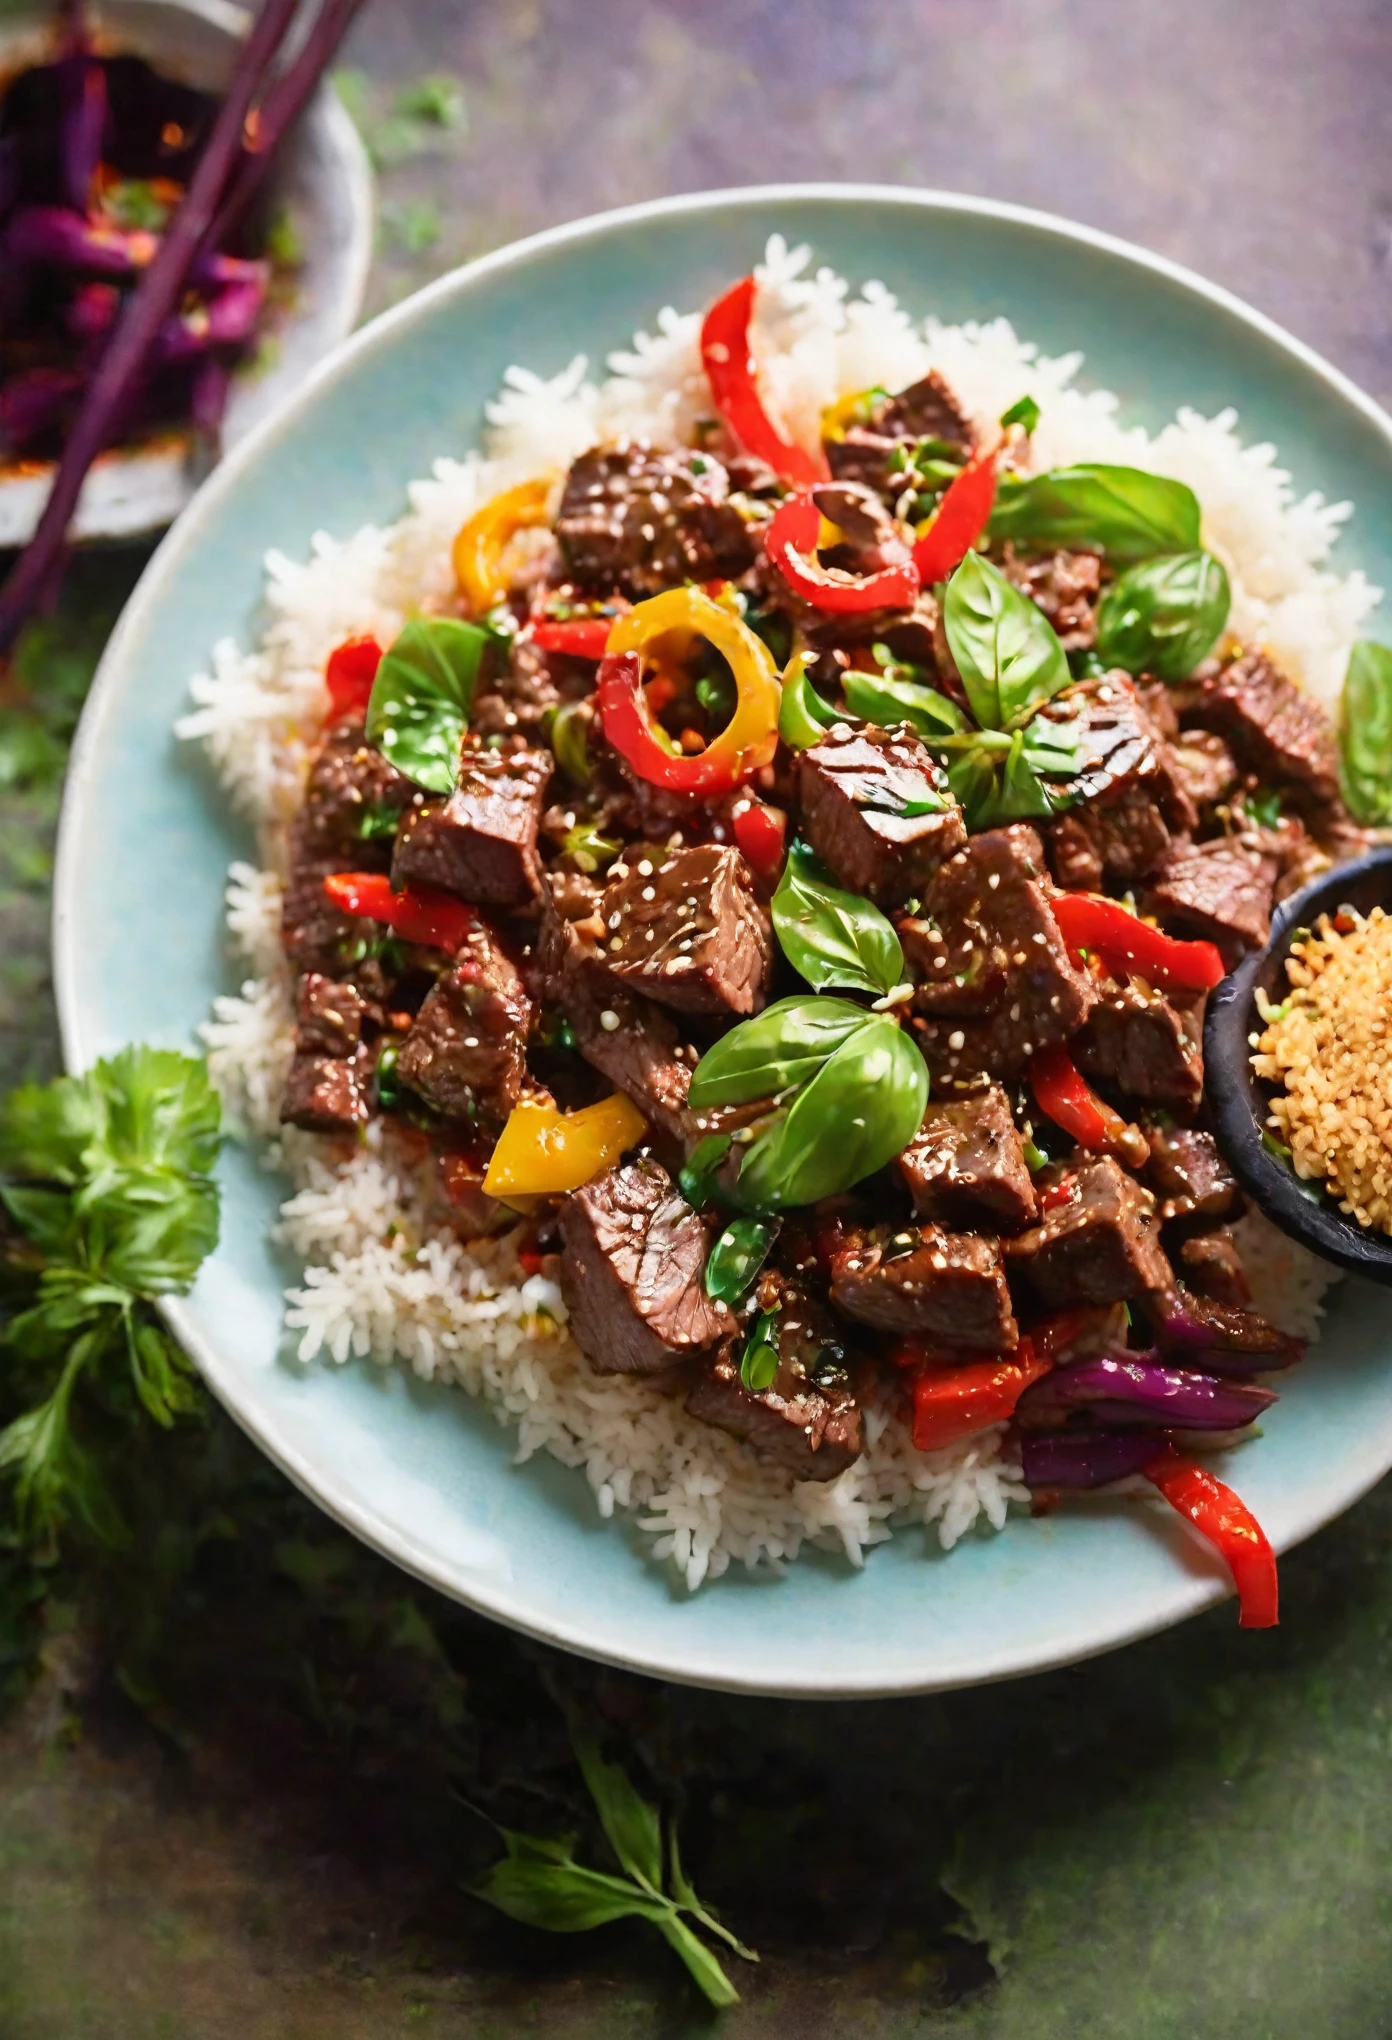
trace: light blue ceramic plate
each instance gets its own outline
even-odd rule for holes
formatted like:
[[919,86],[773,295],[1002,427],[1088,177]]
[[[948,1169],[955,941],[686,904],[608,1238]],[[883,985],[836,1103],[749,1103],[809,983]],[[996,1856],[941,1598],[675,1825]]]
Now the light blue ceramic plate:
[[[1051,353],[1084,348],[1089,378],[1120,393],[1127,416],[1157,426],[1185,402],[1208,412],[1236,404],[1247,440],[1276,440],[1299,485],[1359,506],[1339,562],[1392,582],[1392,423],[1350,384],[1275,327],[1213,287],[1145,253],[1052,219],[970,199],[890,189],[802,186],[665,201],[564,228],[497,253],[442,281],[365,329],[221,468],[157,553],[112,640],[82,725],[65,805],[57,884],[56,961],[65,1049],[74,1068],[131,1040],[186,1045],[227,977],[219,936],[225,866],[249,847],[170,734],[192,673],[219,637],[254,633],[267,547],[300,555],[319,526],[341,535],[401,513],[407,480],[477,440],[484,406],[511,361],[554,373],[582,347],[596,363],[666,302],[697,306],[755,263],[772,231],[803,239],[851,279],[883,278],[913,310],[959,320],[1004,314]],[[815,1556],[779,1580],[732,1576],[690,1598],[640,1553],[620,1522],[601,1523],[583,1479],[550,1462],[511,1466],[512,1436],[464,1397],[366,1366],[301,1368],[281,1356],[280,1292],[287,1273],[267,1244],[278,1188],[244,1152],[225,1158],[223,1243],[171,1320],[218,1396],[281,1468],[360,1537],[449,1594],[551,1643],[673,1679],[768,1694],[837,1696],[910,1692],[989,1680],[1074,1660],[1171,1625],[1226,1593],[1226,1579],[1176,1520],[1111,1504],[1015,1523],[944,1558],[915,1531],[872,1555],[864,1572]],[[1392,1463],[1392,1350],[1383,1298],[1345,1287],[1323,1342],[1241,1458],[1241,1489],[1281,1549],[1297,1542],[1360,1496]]]

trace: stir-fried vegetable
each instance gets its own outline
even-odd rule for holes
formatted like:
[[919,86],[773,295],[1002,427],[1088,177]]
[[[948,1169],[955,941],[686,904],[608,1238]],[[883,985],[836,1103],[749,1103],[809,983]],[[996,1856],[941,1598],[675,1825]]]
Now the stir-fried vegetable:
[[1036,1051],[1030,1063],[1030,1084],[1039,1110],[1084,1148],[1099,1152],[1110,1152],[1131,1166],[1141,1166],[1146,1156],[1145,1138],[1093,1091],[1076,1067],[1065,1045],[1061,1043]]
[[774,929],[787,960],[818,991],[842,987],[884,998],[903,979],[903,952],[892,922],[870,901],[837,885],[806,844],[796,839],[788,854],[785,873],[770,906]]
[[765,551],[793,592],[819,609],[834,614],[856,614],[878,609],[904,608],[911,605],[920,587],[920,573],[912,558],[858,577],[822,566],[816,556],[822,515],[810,492],[803,490],[787,497],[775,513],[764,536]]
[[323,880],[324,893],[333,905],[348,915],[382,921],[402,940],[454,954],[479,925],[478,912],[455,895],[433,887],[415,886],[394,892],[389,879],[380,873],[333,873]]
[[485,655],[498,640],[485,626],[446,617],[420,617],[407,624],[381,659],[371,689],[366,718],[366,736],[401,773],[431,791],[448,795],[459,776],[461,747]]
[[741,1303],[752,1287],[777,1237],[776,1226],[748,1217],[736,1219],[726,1226],[712,1246],[704,1272],[704,1287],[708,1295],[735,1308]]
[[732,830],[736,844],[757,879],[768,886],[774,883],[783,867],[786,847],[787,817],[784,810],[751,798],[736,808],[732,818]]
[[325,668],[325,683],[333,712],[337,715],[363,713],[367,710],[376,676],[383,658],[382,648],[374,637],[365,636],[346,640],[331,653]]
[[793,751],[808,749],[819,743],[826,730],[842,719],[820,696],[807,677],[806,668],[813,655],[801,649],[790,659],[782,680],[777,735]]
[[1274,1393],[1245,1382],[1222,1381],[1199,1371],[1166,1366],[1151,1352],[1127,1351],[1061,1363],[1022,1398],[1016,1415],[1023,1426],[1034,1429],[1060,1429],[1088,1421],[1100,1430],[1134,1428],[1232,1431],[1252,1422],[1276,1399]]
[[540,650],[598,661],[603,657],[614,620],[610,617],[581,617],[568,619],[539,619],[531,625],[531,640]]
[[947,578],[976,544],[990,519],[996,488],[995,448],[980,450],[949,485],[929,523],[916,542],[913,558],[922,585],[929,587]]
[[493,497],[469,518],[456,536],[451,556],[457,583],[477,618],[484,618],[507,593],[507,579],[504,565],[507,549],[520,532],[546,524],[552,483],[543,478],[522,483]]
[[928,1073],[919,1049],[893,1021],[862,1016],[862,1023],[747,1149],[735,1192],[744,1208],[761,1212],[814,1203],[854,1186],[900,1154],[921,1123],[928,1096]]
[[1058,896],[1053,903],[1054,916],[1071,951],[1088,950],[1096,953],[1114,976],[1138,975],[1154,987],[1208,990],[1218,986],[1226,971],[1217,947],[1206,941],[1176,939],[1134,914],[1115,901],[1092,894],[1072,893]]
[[1200,516],[1197,498],[1187,485],[1130,466],[1082,464],[1023,477],[1003,477],[990,520],[992,540],[1010,540],[1040,553],[1057,548],[1099,552],[1122,566],[1161,553],[1193,552],[1200,544]]
[[485,1193],[505,1201],[515,1196],[554,1195],[578,1189],[605,1170],[642,1139],[647,1123],[635,1105],[621,1092],[572,1113],[562,1113],[550,1098],[524,1097],[512,1110],[494,1149],[483,1183]]
[[1260,1525],[1237,1495],[1207,1470],[1171,1450],[1143,1470],[1167,1501],[1216,1549],[1230,1569],[1239,1596],[1239,1626],[1251,1628],[1273,1627],[1278,1623],[1278,1579],[1274,1552]]
[[763,460],[790,486],[798,487],[829,479],[829,471],[820,449],[813,454],[780,433],[769,418],[759,394],[750,338],[756,284],[752,274],[739,281],[709,309],[702,324],[701,356],[716,408],[737,444],[754,457]]
[[928,1452],[954,1444],[989,1426],[1009,1421],[1024,1390],[1049,1371],[1052,1363],[1035,1352],[1027,1337],[1022,1339],[1015,1354],[984,1361],[951,1364],[921,1342],[906,1342],[894,1356],[900,1365],[917,1367],[912,1384],[912,1437],[917,1450]]

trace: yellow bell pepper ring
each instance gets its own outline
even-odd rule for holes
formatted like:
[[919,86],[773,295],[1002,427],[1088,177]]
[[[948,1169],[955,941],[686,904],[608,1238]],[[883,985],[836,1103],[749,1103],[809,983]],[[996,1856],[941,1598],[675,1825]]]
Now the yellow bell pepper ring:
[[513,1108],[496,1145],[484,1179],[484,1193],[506,1202],[515,1197],[562,1194],[582,1187],[613,1164],[645,1135],[647,1122],[634,1104],[621,1092],[573,1113],[562,1113],[550,1098],[524,1098]]
[[461,527],[452,547],[452,563],[458,585],[476,616],[484,616],[507,594],[507,580],[502,564],[505,548],[520,530],[547,524],[552,483],[549,477],[525,482],[494,496]]

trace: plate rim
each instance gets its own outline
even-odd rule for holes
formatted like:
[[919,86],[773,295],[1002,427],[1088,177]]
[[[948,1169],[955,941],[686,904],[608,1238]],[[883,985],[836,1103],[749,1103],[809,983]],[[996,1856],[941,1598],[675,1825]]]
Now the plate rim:
[[[657,197],[563,223],[504,245],[446,273],[374,318],[327,355],[218,465],[154,551],[103,652],[74,738],[59,816],[51,917],[54,993],[65,1068],[79,1071],[92,1060],[76,986],[77,814],[92,780],[128,644],[139,637],[204,524],[310,399],[351,365],[377,352],[442,300],[551,251],[675,214],[745,210],[802,202],[984,217],[1090,248],[1205,301],[1283,352],[1363,416],[1392,452],[1392,417],[1351,378],[1273,319],[1186,266],[1105,231],[1035,208],[951,190],[811,179]],[[1007,1646],[980,1655],[969,1674],[924,1666],[889,1676],[842,1666],[819,1678],[741,1676],[696,1648],[675,1661],[669,1651],[598,1647],[577,1622],[533,1619],[514,1605],[511,1585],[453,1576],[403,1528],[315,1473],[309,1458],[239,1399],[237,1369],[222,1367],[214,1342],[203,1336],[185,1299],[160,1298],[160,1311],[216,1398],[259,1448],[315,1504],[372,1549],[446,1596],[545,1644],[640,1674],[677,1683],[754,1696],[834,1700],[898,1697],[995,1683],[1075,1664],[1161,1632],[1231,1596],[1227,1580],[1177,1569],[1173,1591],[1155,1597],[1135,1622],[1114,1624],[1079,1648],[1076,1640],[1024,1654]],[[1333,1497],[1321,1491],[1276,1542],[1286,1552],[1354,1505],[1392,1466],[1391,1429],[1386,1442]]]

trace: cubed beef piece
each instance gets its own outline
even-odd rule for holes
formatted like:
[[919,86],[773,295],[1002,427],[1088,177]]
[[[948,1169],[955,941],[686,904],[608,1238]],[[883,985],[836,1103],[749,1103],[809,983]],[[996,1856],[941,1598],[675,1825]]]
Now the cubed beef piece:
[[1216,732],[1183,728],[1172,743],[1172,752],[1182,785],[1200,815],[1228,798],[1237,784],[1238,770],[1228,746]]
[[1264,779],[1293,783],[1314,801],[1338,800],[1337,738],[1332,720],[1312,696],[1298,688],[1260,650],[1250,649],[1193,688],[1187,709],[1188,719],[1225,737],[1243,767]]
[[853,1240],[831,1258],[831,1300],[845,1315],[882,1331],[917,1334],[953,1350],[994,1353],[1015,1349],[1018,1339],[999,1240],[976,1233],[953,1234],[928,1224],[893,1233],[884,1228]]
[[920,912],[898,924],[906,960],[916,982],[914,1033],[935,1075],[962,1082],[979,1072],[1009,1077],[1022,1071],[1035,1049],[1072,1036],[1085,1021],[1096,997],[1090,980],[1072,966],[1042,883],[1044,864],[1041,842],[1033,828],[1019,824],[979,834],[940,867],[924,892]]
[[728,500],[728,477],[723,466],[709,455],[682,450],[664,454],[635,443],[624,448],[595,448],[580,456],[569,470],[555,527],[567,573],[575,582],[599,595],[621,591],[636,601],[681,583],[737,578],[754,563],[754,545],[736,506]]
[[554,761],[548,751],[465,748],[457,787],[444,803],[431,803],[414,812],[398,838],[391,871],[394,885],[424,884],[440,887],[477,904],[511,907],[524,906],[536,896],[541,882],[536,839]]
[[1041,1302],[1049,1309],[1127,1301],[1172,1286],[1173,1276],[1157,1238],[1155,1200],[1109,1156],[1056,1166],[1042,1173],[1035,1183],[1044,1215],[1036,1228],[1005,1244],[1011,1271],[1025,1276]]
[[347,1057],[297,1052],[291,1063],[281,1109],[281,1121],[321,1134],[351,1133],[367,1122],[372,1113],[371,1080],[373,1057],[368,1050],[362,1049]]
[[1218,1220],[1238,1216],[1243,1207],[1238,1185],[1210,1132],[1176,1125],[1151,1125],[1145,1129],[1151,1155],[1144,1176],[1159,1198],[1159,1216],[1167,1223],[1192,1219],[1206,1228]]
[[431,1186],[427,1209],[432,1221],[437,1218],[466,1242],[486,1236],[516,1222],[516,1213],[484,1190],[487,1169],[474,1153],[446,1150],[438,1154],[436,1182]]
[[782,1309],[776,1334],[779,1368],[770,1387],[757,1393],[744,1387],[740,1372],[743,1338],[721,1347],[686,1399],[689,1413],[744,1440],[759,1456],[782,1467],[800,1481],[830,1481],[858,1459],[863,1448],[863,1418],[849,1381],[834,1357],[839,1351],[832,1336],[830,1345],[820,1344],[810,1321],[825,1315],[791,1291]]
[[[551,674],[552,657],[560,664],[559,656],[542,653],[527,637],[514,637],[504,669],[481,684],[470,713],[470,728],[479,737],[497,736],[506,739],[518,733],[533,742],[539,742],[546,718],[564,698]],[[589,666],[587,676],[592,685],[593,666]]]
[[884,905],[894,905],[921,890],[938,864],[966,839],[961,812],[922,742],[906,728],[890,732],[868,725],[855,729],[839,723],[817,744],[799,754],[798,787],[804,830],[815,851],[843,885]]
[[1173,743],[1179,732],[1179,719],[1174,692],[1165,682],[1138,677],[1135,682],[1137,696],[1155,726],[1163,737]]
[[1023,557],[1007,542],[1002,563],[1006,577],[1044,612],[1067,652],[1089,649],[1096,641],[1096,606],[1100,592],[1100,558],[1094,553],[1059,551],[1039,557]]
[[936,370],[927,376],[898,395],[880,403],[866,423],[849,425],[841,436],[825,441],[826,455],[834,478],[864,484],[892,501],[903,491],[905,462],[915,446],[925,439],[941,441],[958,458],[966,458],[975,443],[972,429],[949,386]]
[[343,1057],[352,1055],[362,1042],[364,1021],[373,1014],[371,1005],[354,985],[310,971],[300,978],[297,990],[297,1020],[295,1042],[297,1052],[314,1055]]
[[388,983],[377,956],[382,930],[376,923],[344,913],[330,901],[324,890],[324,878],[333,867],[310,863],[293,869],[283,897],[281,923],[282,945],[291,968],[301,973],[316,974],[354,984],[370,999],[381,999]]
[[1185,1282],[1200,1295],[1226,1305],[1240,1307],[1252,1302],[1251,1287],[1231,1230],[1225,1227],[1210,1232],[1196,1235],[1182,1242],[1178,1256],[1179,1270]]
[[1127,1097],[1189,1110],[1197,1105],[1203,1090],[1201,1016],[1192,1005],[1183,1005],[1140,983],[1105,988],[1073,1047],[1075,1061],[1083,1071],[1122,1092]]
[[697,1014],[749,1015],[763,1005],[773,969],[772,931],[768,914],[754,896],[751,874],[739,852],[729,845],[710,844],[642,857],[606,888],[600,909],[604,930],[604,962],[618,980],[679,1011]]
[[1272,904],[1279,863],[1275,855],[1226,836],[1203,843],[1182,845],[1172,854],[1146,898],[1146,910],[1186,934],[1213,940],[1229,969],[1249,950],[1261,946],[1269,935]]
[[519,1099],[525,1072],[525,1046],[534,1011],[517,972],[489,930],[480,923],[470,934],[451,965],[427,995],[401,1047],[396,1065],[399,1078],[444,1114],[499,1128]]
[[614,1167],[565,1199],[558,1215],[563,1245],[561,1285],[573,1336],[597,1372],[652,1375],[730,1336],[733,1314],[706,1295],[702,1280],[711,1239],[709,1225],[682,1198],[661,1166],[648,1156]]
[[291,868],[319,864],[322,868],[386,870],[391,862],[393,840],[399,820],[420,798],[419,789],[365,741],[360,722],[333,724],[311,757],[304,798],[291,830]]
[[1122,672],[1067,688],[1042,710],[1043,721],[1074,730],[1083,766],[1077,778],[1065,788],[1075,804],[1063,822],[1051,826],[1065,833],[1054,860],[1060,884],[1075,889],[1081,875],[1082,838],[1086,837],[1093,861],[1106,879],[1129,884],[1160,868],[1170,850],[1173,830],[1195,827],[1197,815],[1185,792],[1172,749],[1144,705],[1134,683]]
[[952,1225],[991,1224],[1008,1231],[1017,1231],[1035,1221],[1037,1208],[1031,1177],[1006,1095],[999,1086],[994,1085],[957,1100],[930,1100],[920,1129],[895,1164],[919,1216]]
[[1046,834],[1049,863],[1054,882],[1061,890],[1098,892],[1103,889],[1105,878],[1099,833],[1090,828],[1082,815],[1070,812],[1063,815],[1049,825]]

